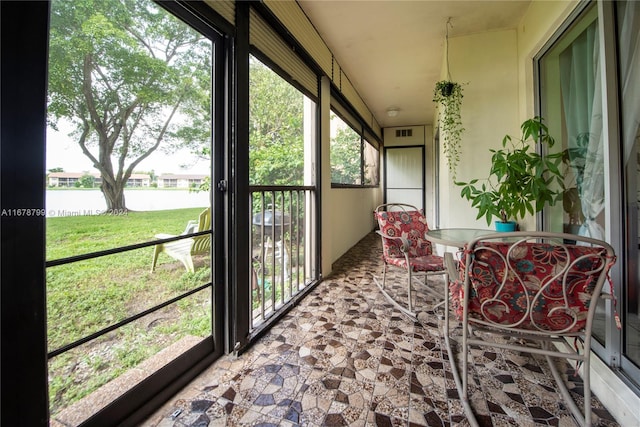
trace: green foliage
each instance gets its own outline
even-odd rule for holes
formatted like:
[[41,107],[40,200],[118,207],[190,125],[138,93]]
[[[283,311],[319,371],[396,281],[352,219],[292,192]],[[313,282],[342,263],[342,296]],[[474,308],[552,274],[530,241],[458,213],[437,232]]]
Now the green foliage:
[[92,175],[86,174],[79,179],[78,183],[79,183],[81,187],[86,188],[93,188],[95,183],[95,179]]
[[57,129],[59,120],[63,119],[74,127],[72,134],[83,152],[101,173],[103,180],[102,188],[109,209],[125,209],[122,190],[135,167],[159,147],[171,151],[180,146],[194,147],[207,144],[210,138],[211,59],[211,43],[198,33],[150,1],[124,0],[57,0],[52,2],[51,13],[49,76],[49,120],[52,127]]
[[200,268],[195,271],[191,273],[187,272],[181,276],[179,280],[173,282],[168,286],[173,290],[183,292],[198,286],[203,283],[207,282],[211,280],[211,271],[209,267],[204,268]]
[[552,205],[562,196],[563,176],[560,170],[563,153],[549,154],[543,156],[535,152],[535,144],[552,147],[555,142],[541,118],[536,117],[521,124],[521,139],[514,139],[507,134],[502,141],[502,149],[492,149],[492,164],[487,178],[482,180],[474,179],[468,182],[455,182],[456,185],[462,186],[461,196],[472,202],[472,206],[478,209],[477,220],[485,216],[488,226],[494,216],[502,221],[522,219],[527,213],[532,215],[542,210],[546,204]]
[[441,135],[443,151],[447,160],[448,167],[454,179],[456,176],[456,170],[460,157],[460,147],[462,134],[464,130],[461,119],[461,107],[463,95],[461,85],[457,83],[449,81],[437,81],[434,91],[433,101],[440,105],[440,114],[439,126]]
[[205,176],[201,183],[195,188],[190,188],[189,191],[192,192],[210,191],[211,185],[211,181],[210,176]]
[[361,184],[361,139],[359,135],[349,127],[337,129],[335,138],[332,138],[330,151],[331,161],[331,182],[345,184]]
[[250,61],[250,98],[249,102],[250,114],[249,136],[250,152],[249,160],[250,166],[250,185],[302,185],[304,181],[304,129],[303,125],[304,111],[304,95],[257,59],[252,57]]

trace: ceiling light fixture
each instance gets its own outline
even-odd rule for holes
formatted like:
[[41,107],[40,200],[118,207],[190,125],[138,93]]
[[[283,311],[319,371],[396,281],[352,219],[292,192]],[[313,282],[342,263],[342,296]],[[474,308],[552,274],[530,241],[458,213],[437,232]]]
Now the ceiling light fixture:
[[399,112],[399,108],[395,107],[391,107],[387,109],[387,115],[390,117],[395,117],[397,116]]

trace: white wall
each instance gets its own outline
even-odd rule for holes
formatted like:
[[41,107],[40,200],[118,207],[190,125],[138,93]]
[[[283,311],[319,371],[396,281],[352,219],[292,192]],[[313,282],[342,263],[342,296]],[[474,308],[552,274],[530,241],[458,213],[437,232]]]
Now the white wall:
[[331,273],[333,263],[370,232],[374,229],[373,212],[376,206],[382,203],[382,181],[378,188],[331,188],[330,141],[330,83],[327,77],[322,77],[320,88],[321,93],[320,116],[321,138],[321,216],[322,220],[321,245],[321,273],[324,278]]
[[533,75],[534,65],[534,58],[555,32],[580,2],[575,0],[564,1],[535,1],[531,3],[527,12],[518,26],[517,31],[518,53],[518,80],[520,97],[519,110],[519,118],[520,122],[534,115],[534,79]]
[[[424,125],[417,125],[413,126],[388,127],[383,129],[384,141],[385,148],[386,147],[413,146],[424,145],[426,137]],[[411,136],[396,136],[396,131],[409,131],[413,132]]]
[[375,224],[373,214],[374,208],[381,203],[382,186],[378,188],[364,188],[360,189],[352,188],[332,189],[329,193],[329,200],[323,200],[323,204],[327,202],[330,206],[330,216],[323,218],[322,234],[324,242],[324,235],[329,233],[331,237],[331,255],[330,262],[333,263],[359,241],[374,229]]
[[[452,79],[463,85],[462,122],[465,130],[462,136],[460,161],[457,168],[457,181],[468,181],[475,178],[484,178],[488,175],[491,155],[489,148],[499,148],[505,134],[516,134],[519,129],[519,119],[517,34],[515,30],[496,31],[449,38],[449,62]],[[449,171],[444,156],[440,156],[440,228],[454,227],[491,228],[484,219],[476,220],[477,210],[471,207],[471,203],[460,197],[461,187],[454,184],[452,175]]]

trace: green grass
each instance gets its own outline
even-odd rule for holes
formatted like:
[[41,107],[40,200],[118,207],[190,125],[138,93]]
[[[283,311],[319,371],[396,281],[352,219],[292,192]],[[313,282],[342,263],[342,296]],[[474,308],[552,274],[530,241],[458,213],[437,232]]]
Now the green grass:
[[[161,253],[155,272],[150,271],[153,250],[152,246],[144,248],[46,269],[48,350],[56,349],[160,303],[176,295],[210,281],[210,269],[207,257],[196,259],[196,271],[188,274],[181,263]],[[211,333],[210,291],[206,290],[81,346],[54,358],[49,363],[51,413],[67,406],[186,335],[207,336]],[[126,215],[113,215],[61,217],[47,219],[47,261],[150,241],[158,233],[180,234],[189,220],[196,219],[203,208],[191,208],[164,211],[130,212]]]
[[47,219],[47,260],[51,260],[61,258],[138,243],[154,240],[154,235],[159,233],[180,234],[184,229],[189,220],[197,219],[203,208],[189,208],[173,210],[138,212],[130,212],[125,215],[104,215],[59,217]]

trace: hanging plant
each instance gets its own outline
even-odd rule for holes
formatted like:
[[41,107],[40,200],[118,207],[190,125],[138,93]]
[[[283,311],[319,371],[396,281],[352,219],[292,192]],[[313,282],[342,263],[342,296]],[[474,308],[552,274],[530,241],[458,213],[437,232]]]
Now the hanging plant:
[[453,27],[450,17],[446,24],[446,34],[445,43],[447,79],[437,82],[434,90],[433,101],[439,105],[439,114],[440,118],[439,123],[443,151],[447,161],[448,167],[454,181],[456,177],[456,169],[460,159],[460,149],[461,137],[464,130],[461,119],[462,87],[459,83],[452,81],[449,64],[449,27]]
[[464,130],[461,119],[462,90],[462,86],[458,83],[447,80],[443,80],[436,83],[433,97],[433,101],[439,105],[439,114],[440,118],[439,122],[443,151],[446,158],[448,167],[454,180],[456,176],[456,170],[460,157],[460,146],[462,134]]

